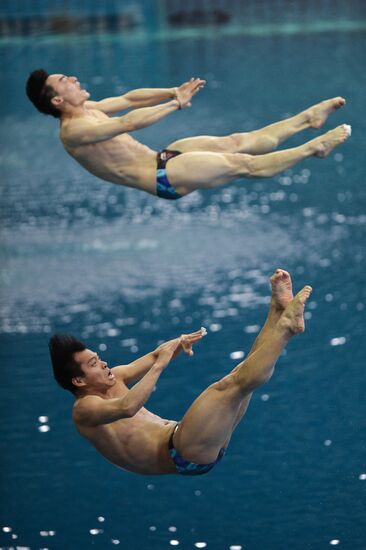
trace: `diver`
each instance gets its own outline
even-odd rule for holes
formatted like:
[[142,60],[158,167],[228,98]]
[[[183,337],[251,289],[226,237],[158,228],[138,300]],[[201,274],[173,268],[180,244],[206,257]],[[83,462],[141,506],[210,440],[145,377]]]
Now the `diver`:
[[[197,397],[179,422],[164,419],[149,411],[144,406],[154,390],[161,375],[175,357],[183,351],[190,357],[193,353],[192,346],[200,341],[207,333],[204,328],[190,334],[182,335],[159,346],[153,351],[129,364],[109,368],[97,353],[72,336],[55,334],[50,340],[49,346],[55,379],[65,389],[71,391],[75,398],[72,417],[77,430],[85,438],[108,460],[116,466],[128,471],[145,475],[177,474],[184,475],[198,475],[207,473],[223,458],[233,432],[245,414],[254,391],[270,379],[279,355],[293,336],[304,331],[304,306],[312,291],[311,286],[306,286],[293,298],[290,273],[278,268],[271,278],[272,294],[267,318],[247,357],[225,376],[209,386]],[[180,386],[175,394],[179,397],[184,388]]]
[[[273,152],[282,141],[307,128],[321,128],[330,113],[346,104],[342,96],[323,101],[290,118],[275,123],[258,130],[219,137],[211,136],[197,136],[177,140],[161,151],[155,151],[131,137],[130,133],[151,126],[175,111],[190,107],[192,99],[205,85],[205,79],[193,78],[177,87],[160,89],[137,89],[117,97],[106,98],[100,101],[91,101],[89,92],[82,88],[77,77],[60,74],[49,74],[41,68],[30,73],[26,87],[27,95],[40,112],[52,115],[60,120],[60,138],[66,151],[89,172],[106,181],[139,189],[165,199],[178,199],[198,189],[217,188],[240,178],[264,178],[273,176],[312,156],[323,158],[350,136],[351,126],[344,124],[297,147]],[[121,116],[110,116],[128,109],[132,110]]]

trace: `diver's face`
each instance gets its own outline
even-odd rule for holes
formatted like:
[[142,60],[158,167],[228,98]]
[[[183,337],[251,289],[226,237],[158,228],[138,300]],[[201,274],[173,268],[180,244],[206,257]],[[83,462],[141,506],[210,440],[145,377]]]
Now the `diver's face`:
[[67,103],[73,106],[79,106],[91,96],[86,90],[81,88],[80,83],[76,76],[68,76],[61,74],[53,74],[48,76],[45,84],[51,86],[56,93],[56,95],[52,100],[56,107],[60,107],[62,104]]
[[115,384],[116,380],[114,375],[105,361],[101,360],[98,354],[88,349],[82,350],[84,351],[74,353],[73,356],[74,360],[80,364],[83,376],[74,378],[73,383],[78,387],[86,389],[87,388],[103,392]]

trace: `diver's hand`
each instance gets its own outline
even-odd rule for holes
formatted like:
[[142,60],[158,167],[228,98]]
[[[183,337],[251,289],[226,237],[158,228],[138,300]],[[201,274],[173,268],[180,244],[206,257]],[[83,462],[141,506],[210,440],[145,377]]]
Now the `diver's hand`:
[[154,352],[155,358],[154,366],[164,369],[167,367],[173,357],[175,357],[178,349],[180,345],[180,338],[176,338],[160,345]]
[[201,329],[197,331],[187,334],[183,334],[179,337],[164,343],[157,347],[154,352],[155,358],[155,363],[161,361],[165,364],[166,360],[167,362],[164,369],[170,361],[179,355],[182,351],[191,357],[193,354],[192,346],[203,338],[207,334],[207,330],[202,326]]
[[179,104],[179,108],[182,109],[191,106],[191,98],[195,95],[205,86],[206,82],[205,80],[198,78],[192,78],[175,89],[176,98]]
[[203,338],[207,333],[206,329],[202,326],[201,329],[195,332],[188,334],[182,334],[180,338],[180,342],[182,351],[184,351],[187,355],[192,356],[194,353],[192,349],[193,344],[194,344]]

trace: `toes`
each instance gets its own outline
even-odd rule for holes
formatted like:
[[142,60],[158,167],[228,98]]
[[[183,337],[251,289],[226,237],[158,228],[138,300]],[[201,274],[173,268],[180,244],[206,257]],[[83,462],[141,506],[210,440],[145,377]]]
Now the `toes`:
[[313,290],[311,286],[307,285],[302,289],[301,294],[303,294],[307,299],[310,295],[312,291]]
[[352,128],[351,125],[345,124],[343,124],[343,128],[346,132],[347,137],[350,137],[352,132]]
[[274,274],[270,277],[270,281],[273,282],[274,282],[279,279],[288,279],[290,278],[290,274],[286,271],[284,269],[278,268],[277,268]]

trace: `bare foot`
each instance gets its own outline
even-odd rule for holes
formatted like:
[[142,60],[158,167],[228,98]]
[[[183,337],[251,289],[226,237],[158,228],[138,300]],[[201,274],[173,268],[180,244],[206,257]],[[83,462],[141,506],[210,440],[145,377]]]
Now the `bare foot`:
[[277,269],[270,279],[272,291],[271,305],[278,310],[284,310],[287,306],[293,299],[292,287],[292,283],[290,275],[288,272],[282,269]]
[[312,291],[312,287],[307,285],[302,289],[288,305],[282,315],[279,321],[279,325],[284,329],[289,332],[293,335],[299,333],[304,332],[305,328],[304,317],[303,315],[305,303],[309,297]]
[[337,97],[323,101],[318,104],[311,107],[305,111],[305,114],[310,127],[318,129],[323,125],[329,115],[334,111],[342,107],[346,102],[343,97]]
[[309,143],[314,149],[314,155],[320,158],[324,158],[337,146],[344,142],[351,134],[351,125],[343,124],[311,141]]

